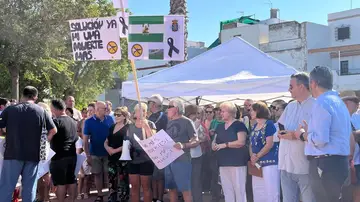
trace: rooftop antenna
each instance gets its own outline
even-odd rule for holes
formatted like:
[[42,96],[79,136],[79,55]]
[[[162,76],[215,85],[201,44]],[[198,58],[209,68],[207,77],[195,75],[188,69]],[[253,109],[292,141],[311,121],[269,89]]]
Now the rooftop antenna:
[[271,10],[273,8],[272,4],[273,5],[271,1],[272,0],[267,0],[269,1],[264,3],[267,4],[270,6]]

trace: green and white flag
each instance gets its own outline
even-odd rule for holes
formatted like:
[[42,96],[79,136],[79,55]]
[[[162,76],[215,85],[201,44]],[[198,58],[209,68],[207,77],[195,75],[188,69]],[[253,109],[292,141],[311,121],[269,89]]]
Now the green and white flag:
[[135,60],[164,60],[183,61],[185,56],[184,55],[184,16],[176,15],[171,15],[167,16],[129,16],[129,24],[128,47],[128,58]]

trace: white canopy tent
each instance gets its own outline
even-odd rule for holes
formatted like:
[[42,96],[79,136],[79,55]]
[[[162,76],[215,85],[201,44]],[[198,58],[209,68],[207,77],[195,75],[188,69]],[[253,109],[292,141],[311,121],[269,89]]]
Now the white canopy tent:
[[[276,99],[291,99],[287,90],[289,85],[290,75],[296,73],[295,69],[275,59],[264,53],[240,38],[236,37],[231,40],[196,57],[190,60],[175,66],[138,79],[141,95],[144,100],[154,94],[160,94],[167,99],[179,98],[189,103],[198,104],[202,105],[230,100],[240,104],[247,98],[269,101]],[[122,86],[122,96],[128,99],[136,100],[136,93],[135,86],[133,81],[125,81]]]

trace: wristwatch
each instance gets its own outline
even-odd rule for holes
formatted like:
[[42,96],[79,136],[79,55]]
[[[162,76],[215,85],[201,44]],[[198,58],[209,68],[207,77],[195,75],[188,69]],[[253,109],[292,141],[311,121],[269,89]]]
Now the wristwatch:
[[306,141],[304,137],[304,133],[303,131],[300,135],[300,140],[305,142]]
[[229,147],[229,143],[227,142],[225,144],[227,149]]

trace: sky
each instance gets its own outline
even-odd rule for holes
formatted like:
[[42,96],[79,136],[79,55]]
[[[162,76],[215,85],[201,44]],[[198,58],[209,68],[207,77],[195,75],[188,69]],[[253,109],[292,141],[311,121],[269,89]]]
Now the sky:
[[[270,0],[223,0],[219,1],[211,0],[187,0],[187,6],[189,19],[188,26],[188,40],[193,41],[204,41],[208,47],[218,37],[220,29],[220,21],[228,20],[241,17],[242,12],[246,15],[251,15],[255,14],[255,18],[261,20],[269,19],[270,13]],[[330,13],[342,11],[350,9],[351,4],[351,0],[271,0],[272,7],[280,9],[280,19],[289,21],[294,20],[301,23],[306,21],[326,25],[327,23],[327,14]],[[129,8],[133,15],[167,15],[169,12],[170,4],[170,0],[128,0]],[[360,0],[352,0],[352,8],[360,8]]]

